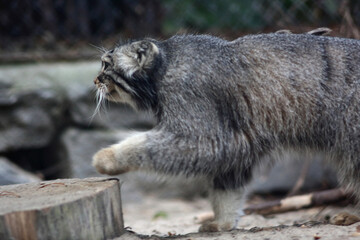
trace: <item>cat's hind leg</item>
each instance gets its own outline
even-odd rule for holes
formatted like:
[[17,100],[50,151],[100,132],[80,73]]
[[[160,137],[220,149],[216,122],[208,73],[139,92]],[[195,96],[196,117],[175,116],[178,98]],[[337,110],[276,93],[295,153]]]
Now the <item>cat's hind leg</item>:
[[214,189],[210,190],[209,195],[210,200],[214,213],[214,220],[203,223],[199,230],[201,232],[207,232],[228,231],[236,228],[240,217],[244,214],[242,210],[243,204],[243,189],[240,188],[238,189],[225,190],[221,189]]
[[242,210],[244,201],[244,190],[243,186],[250,180],[252,173],[251,168],[245,168],[245,167],[240,170],[236,170],[236,168],[230,170],[226,172],[219,175],[213,179],[212,187],[209,193],[209,197],[214,213],[214,220],[209,222],[203,223],[199,230],[199,231],[203,232],[226,231],[231,230],[237,227],[238,222],[240,218],[244,214]]

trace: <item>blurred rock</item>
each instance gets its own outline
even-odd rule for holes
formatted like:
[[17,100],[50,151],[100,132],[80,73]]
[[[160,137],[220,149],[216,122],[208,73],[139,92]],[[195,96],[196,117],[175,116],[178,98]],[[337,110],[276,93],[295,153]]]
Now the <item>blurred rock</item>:
[[40,148],[34,148],[24,149],[8,152],[3,155],[13,162],[27,171],[35,173],[39,176],[45,180],[47,179],[68,178],[72,176],[71,171],[68,161],[67,153],[64,147],[58,139],[54,139],[48,146]]
[[69,120],[66,114],[70,103],[67,96],[71,88],[78,88],[90,81],[96,73],[96,69],[95,64],[88,63],[70,64],[43,64],[9,65],[0,67],[0,152],[12,151],[20,149],[39,148],[46,146]]
[[17,91],[13,90],[14,85],[3,81],[4,78],[0,77],[0,152],[11,151],[24,148],[42,147],[48,144],[54,136],[57,128],[63,123],[63,112],[65,108],[64,100],[65,101],[63,94],[54,89],[46,89],[40,88],[33,91]]
[[69,128],[71,129],[66,130],[61,137],[61,142],[65,147],[69,159],[68,161],[72,170],[73,177],[78,178],[83,178],[95,176],[101,176],[96,171],[91,164],[93,155],[102,148],[118,142],[119,141],[129,135],[129,131],[121,131],[99,130],[82,130],[74,128]]
[[35,175],[28,172],[22,169],[5,158],[1,157],[0,158],[0,185],[17,184],[22,183],[37,182],[41,181],[41,179]]

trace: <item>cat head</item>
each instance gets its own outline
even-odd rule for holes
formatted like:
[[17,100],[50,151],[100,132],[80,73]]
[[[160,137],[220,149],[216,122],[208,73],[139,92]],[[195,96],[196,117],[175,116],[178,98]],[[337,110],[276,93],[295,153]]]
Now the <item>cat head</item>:
[[157,96],[155,87],[155,83],[152,77],[155,70],[158,66],[160,61],[160,51],[154,40],[142,40],[118,46],[111,50],[106,52],[101,56],[102,68],[94,82],[97,88],[97,94],[99,102],[98,109],[105,98],[110,101],[126,103],[129,104],[136,109],[145,109],[154,108],[157,103]]

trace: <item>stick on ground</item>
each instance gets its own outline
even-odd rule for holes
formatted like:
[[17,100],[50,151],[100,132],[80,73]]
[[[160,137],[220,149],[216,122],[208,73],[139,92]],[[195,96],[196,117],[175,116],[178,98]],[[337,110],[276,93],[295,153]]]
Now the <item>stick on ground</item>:
[[244,212],[247,214],[255,213],[265,215],[289,211],[307,207],[333,203],[344,200],[347,196],[344,190],[340,188],[335,189],[327,190],[324,191],[314,192],[309,194],[293,196],[289,197],[279,200],[270,201],[259,204],[251,205],[244,209]]

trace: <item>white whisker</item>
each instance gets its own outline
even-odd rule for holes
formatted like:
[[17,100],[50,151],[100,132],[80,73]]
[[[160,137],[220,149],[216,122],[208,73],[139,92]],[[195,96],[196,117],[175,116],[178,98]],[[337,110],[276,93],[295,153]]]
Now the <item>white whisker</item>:
[[111,95],[109,96],[112,101],[115,102],[116,102],[116,99]]
[[103,86],[101,86],[97,89],[96,94],[96,101],[97,103],[93,114],[90,119],[90,125],[96,115],[99,114],[100,118],[101,117],[101,113],[100,115],[101,109],[107,109],[103,107],[106,101],[105,92],[106,92],[106,88]]
[[89,44],[89,45],[95,48],[101,53],[106,53],[108,51],[105,47],[101,47],[94,45],[90,43]]

